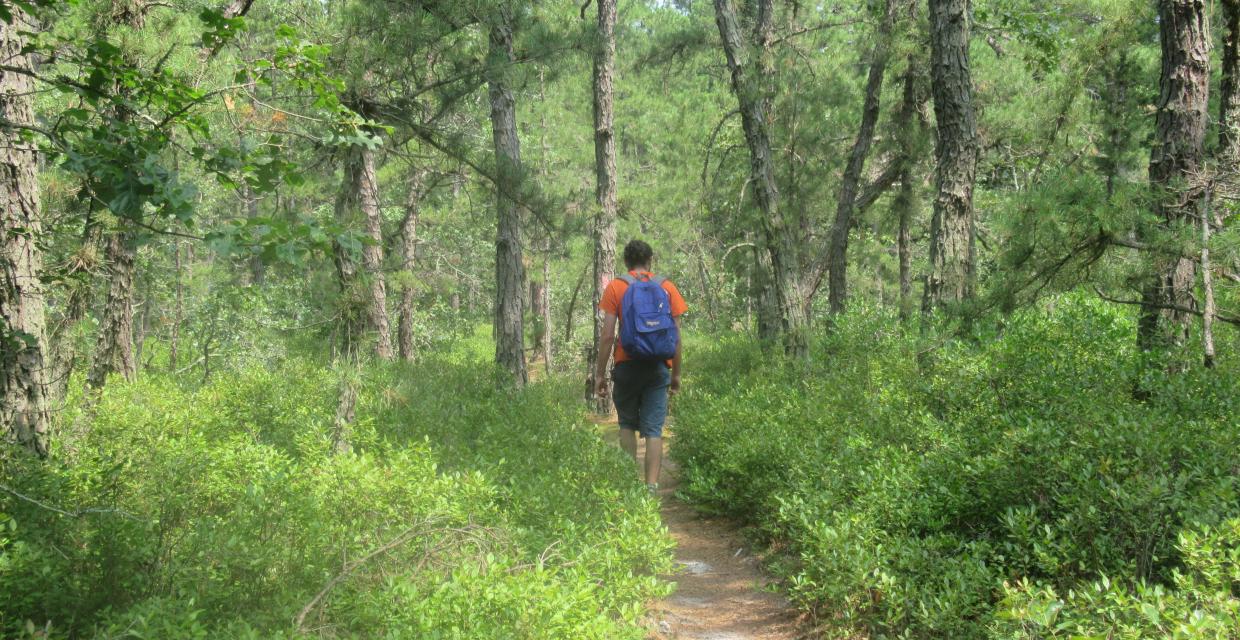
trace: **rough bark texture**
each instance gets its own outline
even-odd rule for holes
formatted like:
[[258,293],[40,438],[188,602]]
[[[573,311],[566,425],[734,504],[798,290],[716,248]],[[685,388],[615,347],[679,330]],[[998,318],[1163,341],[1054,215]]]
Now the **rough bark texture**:
[[771,287],[779,314],[780,336],[786,354],[800,358],[808,356],[807,330],[808,320],[806,311],[802,303],[797,242],[779,207],[779,191],[775,181],[768,129],[768,116],[770,109],[770,91],[763,85],[774,76],[770,53],[773,36],[773,9],[771,0],[757,0],[754,31],[751,44],[744,41],[731,0],[714,0],[716,19],[731,74],[732,85],[738,100],[742,123],[751,160],[750,187],[761,215],[761,225],[766,252],[770,259]]
[[[336,218],[346,228],[363,228],[370,242],[362,247],[360,252],[361,264],[342,247],[336,246],[337,269],[347,314],[354,318],[349,331],[357,332],[364,326],[373,341],[373,350],[377,357],[388,361],[394,357],[389,320],[386,305],[386,289],[382,269],[383,264],[381,222],[373,151],[364,147],[354,147],[346,153],[341,189],[336,204]],[[361,339],[360,335],[347,335],[344,344]]]
[[417,232],[421,202],[426,175],[425,170],[415,170],[410,178],[405,213],[401,223],[401,246],[402,268],[405,280],[401,286],[401,299],[399,309],[399,354],[402,360],[413,361],[416,355],[413,338],[414,287],[417,256],[416,246],[418,241]]
[[[103,241],[105,265],[109,283],[108,295],[103,308],[96,343],[94,359],[87,377],[87,385],[94,390],[102,389],[111,373],[120,373],[126,381],[136,378],[136,365],[133,354],[133,300],[136,253],[138,242],[137,235],[126,221],[122,221],[119,229],[112,230]],[[112,0],[112,17],[114,24],[136,30],[143,29],[146,9],[146,0]],[[116,118],[123,121],[133,116],[123,106],[117,108]],[[137,218],[142,215],[142,211],[130,212],[113,211],[118,216],[132,215]],[[128,89],[120,86],[115,88],[118,97],[123,98]],[[126,63],[136,67],[138,62],[126,53]]]
[[[1155,139],[1149,166],[1149,178],[1154,194],[1155,210],[1164,228],[1175,231],[1191,225],[1198,215],[1206,189],[1206,180],[1203,174],[1205,136],[1208,123],[1211,35],[1204,0],[1160,0],[1159,17],[1162,58],[1159,98],[1155,124]],[[1160,251],[1155,260],[1155,277],[1143,290],[1143,305],[1138,331],[1138,343],[1144,349],[1182,342],[1186,337],[1192,314],[1164,308],[1171,306],[1194,308],[1192,292],[1196,276],[1194,260],[1183,257],[1170,257]]]
[[831,231],[830,247],[828,252],[829,276],[829,307],[832,314],[844,311],[847,293],[847,248],[859,187],[866,160],[873,142],[874,132],[880,113],[882,87],[890,54],[891,34],[895,19],[898,0],[887,0],[884,16],[878,27],[866,84],[861,123],[846,166],[838,193],[835,219]]
[[510,9],[506,6],[498,8],[490,26],[488,79],[493,139],[497,168],[496,294],[494,325],[496,344],[496,363],[510,374],[512,382],[519,387],[529,382],[525,355],[523,318],[526,289],[522,250],[520,208],[510,195],[519,192],[522,171],[516,119],[515,99],[507,81],[507,76],[515,60]]
[[924,307],[928,311],[943,304],[961,302],[972,296],[976,266],[973,197],[978,151],[978,135],[973,104],[969,54],[968,0],[930,0],[932,90],[937,127],[936,151],[937,163],[936,182],[937,190],[931,227],[930,268],[926,283]]
[[[37,177],[37,154],[33,145],[21,138],[21,131],[11,126],[0,127],[0,168],[4,171],[0,185],[0,354],[0,426],[6,439],[37,455],[47,455],[50,416],[47,398],[46,336],[44,291],[40,278],[42,258],[37,242],[41,234],[40,204]],[[19,32],[30,28],[26,16],[18,6],[12,4],[13,24],[0,23],[0,53],[11,70],[0,71],[0,120],[18,126],[34,125],[32,102],[33,82],[29,75],[19,72],[33,69],[29,56],[23,53],[24,39]]]
[[111,232],[105,239],[105,261],[109,286],[96,343],[94,360],[87,377],[87,385],[93,389],[101,389],[106,385],[107,377],[113,373],[119,373],[126,381],[132,381],[136,376],[136,365],[133,348],[133,300],[135,265],[137,239],[132,231],[119,230]]
[[901,173],[901,185],[893,206],[898,216],[897,250],[899,265],[899,315],[902,320],[910,317],[912,308],[911,239],[911,221],[916,209],[916,193],[914,188],[912,171],[907,168]]
[[381,359],[390,361],[394,357],[387,304],[386,286],[383,271],[383,253],[382,220],[379,202],[379,191],[373,150],[367,147],[357,149],[361,160],[356,166],[358,173],[355,178],[360,209],[365,223],[366,234],[370,242],[362,248],[362,258],[367,287],[367,304],[369,324],[375,335],[375,354]]
[[1221,81],[1219,107],[1219,143],[1221,160],[1226,164],[1222,169],[1224,174],[1231,174],[1232,181],[1236,180],[1237,165],[1240,161],[1240,84],[1240,14],[1240,0],[1221,0],[1222,16],[1226,30],[1222,55]]
[[599,306],[605,289],[614,276],[617,238],[616,222],[617,204],[616,152],[613,128],[613,79],[616,48],[614,29],[617,18],[616,0],[598,0],[597,38],[593,69],[596,191],[597,208],[592,233],[594,246],[592,299],[593,345],[589,355],[587,392],[600,414],[609,409],[606,400],[594,397],[598,382],[594,380],[604,314]]
[[[907,65],[903,75],[902,103],[893,122],[899,154],[898,167],[898,178],[900,186],[892,205],[898,221],[897,242],[897,252],[899,264],[899,314],[902,319],[908,319],[914,308],[912,293],[912,250],[911,225],[921,205],[916,184],[921,180],[919,164],[928,124],[925,106],[928,98],[925,83],[924,66],[916,53],[910,53],[907,58]],[[917,4],[912,4],[914,13]],[[909,17],[915,19],[915,13]]]

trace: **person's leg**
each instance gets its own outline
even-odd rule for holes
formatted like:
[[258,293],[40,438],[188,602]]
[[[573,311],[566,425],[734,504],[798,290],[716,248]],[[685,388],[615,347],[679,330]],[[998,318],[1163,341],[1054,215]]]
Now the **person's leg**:
[[660,362],[650,368],[640,406],[640,431],[646,439],[646,453],[644,463],[646,485],[657,486],[660,476],[663,447],[662,433],[667,414],[668,400],[668,389],[670,385],[670,370]]
[[647,485],[658,485],[660,474],[663,449],[663,437],[647,437],[644,465],[645,477],[645,481]]
[[617,412],[619,427],[619,441],[622,449],[636,460],[637,454],[637,434],[640,424],[640,410],[642,397],[641,381],[636,379],[630,362],[616,364],[612,371],[613,389],[613,401]]
[[[622,427],[619,431],[619,435],[620,445],[623,450],[636,460],[637,456],[637,431],[627,428]],[[647,458],[649,455],[649,448],[647,450]],[[649,441],[647,445],[649,447]]]

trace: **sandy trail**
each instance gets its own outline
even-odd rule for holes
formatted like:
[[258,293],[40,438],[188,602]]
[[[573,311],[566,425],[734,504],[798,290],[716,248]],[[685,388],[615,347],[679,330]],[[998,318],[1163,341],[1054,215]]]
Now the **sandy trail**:
[[[759,559],[751,554],[736,525],[726,519],[701,516],[689,505],[677,499],[674,494],[679,481],[675,464],[665,456],[659,493],[662,518],[677,546],[674,552],[680,572],[665,578],[677,582],[677,589],[669,598],[653,603],[648,614],[651,628],[648,637],[657,640],[790,640],[800,637],[797,612],[782,596],[767,589],[775,581],[763,571]],[[617,442],[618,434],[614,419],[602,422],[604,437],[611,442]],[[639,460],[644,454],[644,442],[639,440]],[[665,438],[665,452],[672,438],[670,432]]]

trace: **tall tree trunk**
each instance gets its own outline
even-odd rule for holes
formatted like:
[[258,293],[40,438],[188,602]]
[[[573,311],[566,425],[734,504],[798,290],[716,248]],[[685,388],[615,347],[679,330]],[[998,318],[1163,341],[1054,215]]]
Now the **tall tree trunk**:
[[1222,55],[1221,81],[1219,107],[1219,126],[1218,130],[1220,155],[1225,165],[1222,169],[1223,173],[1234,182],[1240,179],[1234,176],[1240,163],[1240,0],[1221,0],[1222,15],[1226,30]]
[[829,308],[832,313],[840,313],[845,309],[847,280],[847,249],[860,180],[873,140],[875,127],[879,118],[882,87],[889,56],[892,32],[899,0],[887,0],[884,16],[877,30],[865,92],[861,123],[842,180],[837,199],[836,216],[831,231],[830,247],[828,252],[829,270]]
[[[104,241],[104,257],[109,279],[108,295],[104,304],[92,365],[87,377],[87,384],[92,389],[102,389],[111,373],[120,373],[124,379],[132,381],[136,376],[136,365],[133,353],[133,298],[136,256],[138,237],[126,220],[120,219],[120,228],[110,231]],[[112,0],[112,18],[115,24],[138,30],[143,29],[147,0]],[[118,106],[116,116],[118,120],[124,121],[132,117],[125,106]],[[125,98],[130,90],[122,85],[114,88],[118,98]],[[127,65],[137,68],[138,62],[127,52],[124,56]],[[126,212],[113,212],[119,218],[123,218]],[[131,213],[137,218],[143,214],[140,210]]]
[[912,312],[911,239],[911,221],[917,206],[917,200],[912,171],[907,166],[901,173],[901,185],[893,206],[897,213],[898,220],[897,249],[899,265],[899,317],[903,320],[907,320]]
[[959,303],[973,296],[976,267],[975,226],[973,195],[978,154],[978,136],[973,102],[969,55],[968,0],[930,0],[932,90],[937,127],[936,155],[938,164],[936,175],[937,191],[931,228],[930,265],[923,308],[928,311],[945,303]]
[[402,360],[413,361],[415,357],[413,334],[413,321],[417,250],[417,230],[424,185],[427,172],[420,169],[413,172],[409,181],[405,215],[401,223],[401,253],[404,278],[401,288],[401,299],[399,311],[399,353]]
[[603,293],[614,276],[616,256],[617,177],[613,106],[613,81],[616,46],[614,30],[617,18],[616,0],[598,0],[598,18],[593,70],[594,110],[594,130],[597,209],[592,233],[594,246],[592,299],[593,341],[587,364],[589,373],[587,391],[598,413],[605,413],[610,409],[605,399],[596,397],[597,382],[594,378],[597,368],[596,360],[602,337],[604,313],[600,308]]
[[109,286],[96,343],[94,359],[87,377],[87,384],[92,389],[98,390],[104,387],[110,374],[119,373],[126,381],[132,381],[136,376],[136,365],[133,349],[133,297],[137,238],[133,232],[125,230],[114,230],[105,237],[105,261],[107,269]]
[[374,151],[368,147],[358,149],[360,153],[360,172],[357,177],[358,197],[365,224],[366,232],[370,242],[361,249],[367,284],[369,325],[375,334],[375,353],[381,360],[392,360],[394,355],[387,304],[386,286],[383,270],[383,250],[382,219],[379,197],[379,189],[375,164]]
[[[902,320],[907,320],[913,312],[911,259],[912,249],[911,228],[913,220],[920,207],[917,185],[921,178],[918,168],[928,124],[925,109],[927,97],[923,70],[924,66],[915,52],[907,55],[907,66],[903,75],[902,104],[896,115],[893,126],[897,140],[900,168],[899,177],[900,187],[892,205],[898,219],[897,250],[899,265],[899,315]],[[911,20],[916,18],[916,2],[912,7]]]
[[774,177],[767,119],[770,109],[770,89],[764,85],[774,76],[770,48],[773,37],[773,9],[771,0],[757,0],[755,24],[751,46],[744,41],[731,0],[714,0],[716,19],[731,74],[733,88],[738,100],[743,127],[751,161],[751,186],[761,217],[761,224],[766,251],[770,261],[771,285],[779,315],[780,337],[786,354],[798,358],[808,357],[808,317],[802,303],[797,242],[779,207],[779,192]]
[[[247,183],[242,182],[241,195],[247,216],[251,221],[259,216],[258,197]],[[260,287],[265,284],[266,268],[261,256],[255,255],[248,260],[251,284]]]
[[517,130],[515,100],[507,79],[515,60],[511,8],[505,4],[497,9],[490,28],[487,78],[489,86],[493,140],[497,167],[496,299],[494,323],[496,343],[496,363],[510,374],[512,382],[520,388],[529,382],[524,347],[524,301],[526,290],[522,248],[520,207],[513,197],[519,192],[522,175],[519,138]]
[[[1149,175],[1154,195],[1154,206],[1162,227],[1174,231],[1190,227],[1200,211],[1207,181],[1204,175],[1204,142],[1208,122],[1211,34],[1203,0],[1160,0],[1159,18],[1162,59],[1159,100],[1155,124],[1155,142],[1151,152]],[[1155,257],[1155,277],[1145,288],[1142,295],[1143,305],[1138,326],[1138,344],[1146,350],[1183,342],[1187,335],[1191,314],[1168,307],[1192,308],[1194,304],[1192,291],[1196,277],[1194,261],[1185,257],[1176,257],[1159,252]]]
[[180,335],[184,305],[184,287],[183,266],[181,254],[181,243],[178,239],[173,241],[174,256],[174,274],[175,282],[174,287],[175,291],[174,308],[169,343],[169,371],[177,371],[178,365]]
[[[379,359],[390,360],[394,357],[386,299],[386,287],[383,274],[381,219],[378,197],[378,188],[373,151],[366,147],[351,147],[346,154],[343,181],[337,203],[337,219],[348,228],[364,227],[369,242],[361,248],[361,269],[354,264],[352,256],[343,257],[347,263],[338,263],[342,289],[349,298],[346,302],[358,306],[357,317],[365,319],[365,327],[372,336],[374,353]],[[351,336],[358,339],[362,336]]]
[[0,71],[0,118],[10,126],[0,126],[0,164],[5,169],[0,184],[0,286],[0,424],[4,438],[39,456],[47,455],[50,417],[47,395],[46,336],[44,289],[41,281],[42,257],[38,244],[42,235],[36,149],[24,137],[20,127],[34,126],[32,66],[21,32],[31,28],[28,18],[18,5],[10,5],[12,23],[0,22],[0,51],[9,70]]

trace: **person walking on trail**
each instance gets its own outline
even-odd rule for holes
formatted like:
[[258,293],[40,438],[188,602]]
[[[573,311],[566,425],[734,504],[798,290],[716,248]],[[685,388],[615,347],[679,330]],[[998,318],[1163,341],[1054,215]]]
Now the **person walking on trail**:
[[663,450],[662,433],[668,410],[668,398],[680,390],[681,362],[680,318],[689,309],[673,282],[651,272],[653,249],[642,240],[632,240],[624,248],[624,260],[629,273],[612,281],[605,290],[600,303],[604,316],[595,375],[597,396],[607,398],[608,388],[605,370],[614,346],[613,399],[618,415],[621,447],[636,460],[638,433],[646,440],[644,467],[645,482],[652,493],[657,490]]

